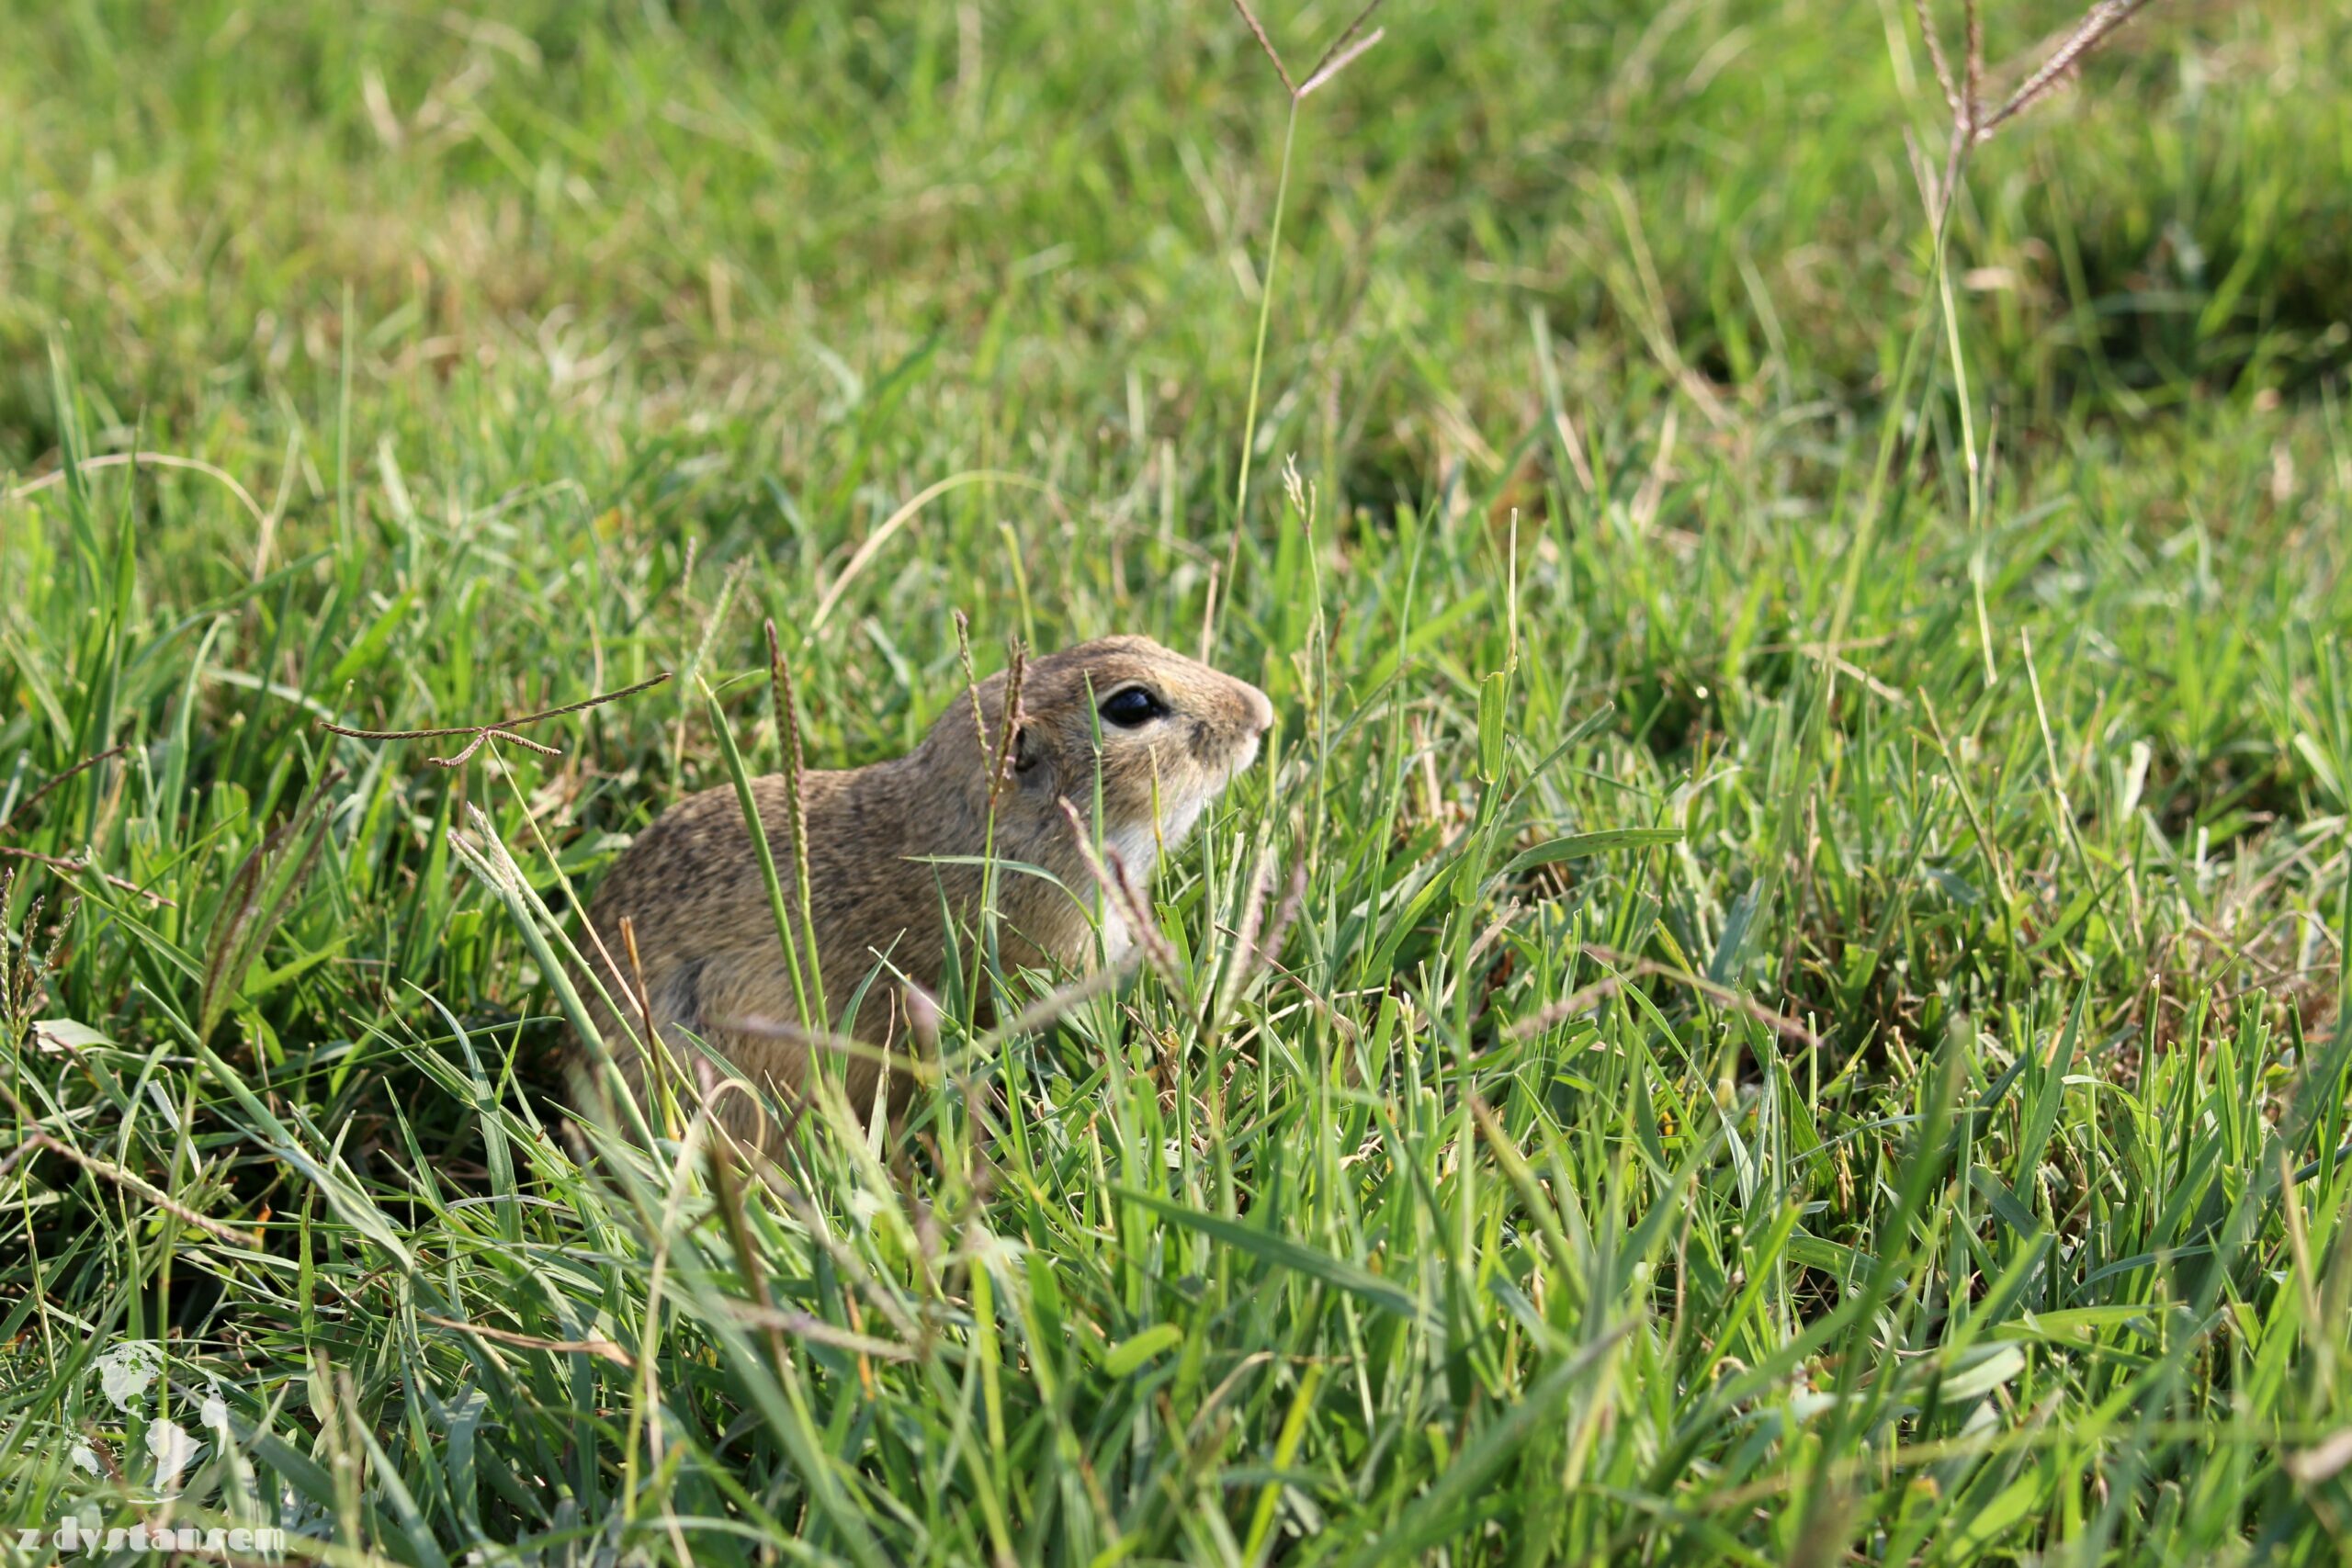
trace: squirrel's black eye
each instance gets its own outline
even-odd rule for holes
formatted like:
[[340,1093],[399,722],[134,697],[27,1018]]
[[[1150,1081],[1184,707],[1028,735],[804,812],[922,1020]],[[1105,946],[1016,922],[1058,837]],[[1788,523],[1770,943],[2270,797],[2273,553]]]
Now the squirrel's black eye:
[[1168,710],[1155,694],[1144,687],[1131,686],[1114,692],[1102,701],[1099,711],[1104,719],[1122,728],[1136,728],[1166,715]]

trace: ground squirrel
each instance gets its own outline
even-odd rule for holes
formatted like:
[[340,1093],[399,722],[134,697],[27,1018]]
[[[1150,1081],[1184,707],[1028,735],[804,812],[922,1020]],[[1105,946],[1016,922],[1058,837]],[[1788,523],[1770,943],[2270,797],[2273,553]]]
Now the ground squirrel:
[[[1141,887],[1160,852],[1178,847],[1227,782],[1252,762],[1274,713],[1261,690],[1137,636],[1094,639],[1024,665],[1012,746],[995,790],[994,856],[1043,868],[1063,886],[1000,867],[996,897],[1002,965],[1085,964],[1095,955],[1094,883],[1065,801],[1089,820],[1100,773],[1102,835]],[[927,859],[983,853],[1008,677],[1001,671],[956,699],[909,754],[855,770],[803,773],[811,902],[823,989],[842,1032],[899,1053],[910,1049],[902,978],[938,994],[945,948],[943,910],[967,933],[980,893],[980,867]],[[642,831],[599,886],[588,913],[598,940],[582,948],[609,954],[620,976],[592,956],[600,986],[582,986],[591,1019],[639,1089],[644,1064],[605,999],[626,1009],[637,1032],[646,1010],[662,1029],[691,1031],[759,1083],[797,1090],[807,1067],[804,1038],[781,1025],[799,1017],[765,886],[735,789],[728,784],[687,797]],[[751,787],[799,935],[786,776],[756,778]],[[870,1107],[881,1063],[864,1055],[843,1064],[850,1103]],[[725,1121],[742,1131],[758,1118],[744,1096],[727,1094]],[[1107,910],[1101,926],[1114,955],[1127,939]],[[632,925],[642,994],[620,934],[623,918]],[[854,1019],[840,1016],[861,984],[867,987]]]

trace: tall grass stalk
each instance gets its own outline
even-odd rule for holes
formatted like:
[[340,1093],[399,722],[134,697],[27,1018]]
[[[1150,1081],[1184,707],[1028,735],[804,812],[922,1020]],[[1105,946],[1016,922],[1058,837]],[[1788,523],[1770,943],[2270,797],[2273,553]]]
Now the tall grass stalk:
[[1288,97],[1275,192],[1259,289],[1259,303],[1240,445],[1231,536],[1223,577],[1227,606],[1232,602],[1242,539],[1247,529],[1247,508],[1258,430],[1258,412],[1263,367],[1299,114],[1303,101],[1379,40],[1382,29],[1358,37],[1383,0],[1371,0],[1330,45],[1303,82],[1295,82],[1279,52],[1246,0],[1233,0],[1237,11],[1272,65]]

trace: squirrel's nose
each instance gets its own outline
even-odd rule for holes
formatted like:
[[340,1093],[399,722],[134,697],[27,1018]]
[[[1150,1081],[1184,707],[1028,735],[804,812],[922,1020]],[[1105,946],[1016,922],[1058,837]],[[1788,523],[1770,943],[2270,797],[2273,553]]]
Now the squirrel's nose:
[[1275,716],[1270,701],[1262,692],[1255,686],[1245,683],[1243,689],[1246,694],[1250,725],[1253,734],[1262,736],[1272,728]]

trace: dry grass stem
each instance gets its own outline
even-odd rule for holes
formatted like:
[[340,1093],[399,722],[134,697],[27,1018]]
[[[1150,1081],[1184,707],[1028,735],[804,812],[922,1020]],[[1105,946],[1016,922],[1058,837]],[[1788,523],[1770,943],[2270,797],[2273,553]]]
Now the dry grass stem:
[[[82,459],[77,466],[81,473],[129,466],[147,466],[192,471],[218,480],[232,492],[258,525],[267,529],[272,518],[263,511],[248,491],[228,472],[212,464],[198,459],[152,452],[135,452],[97,456]],[[6,500],[19,501],[64,482],[68,473],[62,468],[7,491]]]
[[420,1311],[416,1315],[421,1322],[492,1343],[535,1351],[594,1356],[632,1371],[636,1363],[621,1347],[608,1340],[549,1340],[453,1319]]
[[25,1145],[57,1154],[86,1171],[134,1193],[160,1210],[217,1239],[248,1250],[259,1250],[263,1244],[257,1233],[243,1231],[199,1213],[175,1199],[142,1178],[115,1163],[83,1152],[69,1143],[38,1130],[26,1135]]
[[1245,0],[1232,0],[1245,25],[1273,66],[1285,89],[1295,99],[1298,95],[1298,89],[1265,29]]
[[1516,1042],[1538,1035],[1618,990],[1633,979],[1653,976],[1671,980],[1739,1011],[1789,1039],[1813,1048],[1821,1044],[1821,1036],[1804,1025],[1727,987],[1677,967],[1645,958],[1634,958],[1587,942],[1581,951],[1619,970],[1515,1022],[1505,1032],[1505,1038]]
[[6,816],[0,818],[0,829],[4,829],[20,814],[28,810],[45,796],[74,777],[105,761],[122,755],[130,750],[128,743],[120,743],[82,760],[53,775],[13,805]]
[[365,730],[339,725],[321,718],[318,728],[346,738],[372,741],[427,739],[461,735],[472,737],[463,749],[451,756],[428,758],[429,764],[447,769],[461,766],[483,743],[493,739],[510,740],[543,756],[561,756],[560,750],[513,732],[519,728],[622,700],[664,683],[672,675],[664,671],[644,682],[568,704],[475,726],[447,727],[407,730]]
[[94,874],[108,886],[147,900],[159,907],[176,907],[172,899],[127,879],[104,871],[85,862],[15,846],[0,846],[0,855],[25,860],[44,865],[66,874]]
[[1951,116],[1945,177],[1934,198],[1939,213],[1948,210],[1961,169],[1972,149],[1989,141],[2000,127],[2046,96],[2083,60],[2150,4],[2152,0],[2098,0],[2045,58],[1998,107],[1987,111],[1984,99],[1986,72],[1980,0],[1962,0],[1963,44],[1961,71],[1957,79],[1934,22],[1931,0],[1913,0],[1917,17],[1936,79]]

